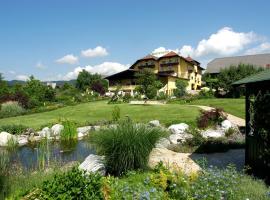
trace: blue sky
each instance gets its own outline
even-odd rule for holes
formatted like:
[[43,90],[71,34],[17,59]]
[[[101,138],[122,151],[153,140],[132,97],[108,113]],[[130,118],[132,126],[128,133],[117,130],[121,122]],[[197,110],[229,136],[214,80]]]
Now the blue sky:
[[134,1],[120,0],[109,1],[101,0],[96,1],[76,0],[48,0],[44,1],[30,0],[0,0],[0,71],[7,80],[18,79],[24,80],[31,74],[42,80],[48,80],[73,79],[83,69],[108,75],[125,69],[139,58],[154,51],[173,50],[184,56],[189,55],[200,61],[204,67],[207,62],[216,57],[270,52],[270,29],[268,25],[270,17],[270,1],[244,1],[240,0],[236,1],[229,0],[223,1],[206,0],[202,1],[167,1],[163,0],[145,1],[138,0]]

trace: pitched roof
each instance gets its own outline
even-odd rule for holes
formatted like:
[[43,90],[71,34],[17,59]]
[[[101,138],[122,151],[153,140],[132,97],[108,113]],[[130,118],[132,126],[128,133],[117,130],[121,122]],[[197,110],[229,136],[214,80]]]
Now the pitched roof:
[[160,57],[160,58],[164,58],[169,57],[180,56],[178,54],[172,51],[170,51],[170,52]]
[[270,53],[268,54],[261,54],[253,55],[239,56],[231,57],[217,58],[208,63],[206,71],[209,73],[219,73],[221,70],[222,69],[229,67],[232,65],[237,65],[241,63],[245,64],[249,64],[260,67],[264,67],[265,68],[270,67]]
[[148,60],[152,59],[157,60],[157,57],[154,56],[150,54],[140,59],[141,60]]
[[264,81],[270,81],[270,70],[268,69],[269,70],[265,70],[258,73],[254,75],[252,75],[243,79],[240,80],[233,83],[233,85],[241,85],[243,84],[252,83]]

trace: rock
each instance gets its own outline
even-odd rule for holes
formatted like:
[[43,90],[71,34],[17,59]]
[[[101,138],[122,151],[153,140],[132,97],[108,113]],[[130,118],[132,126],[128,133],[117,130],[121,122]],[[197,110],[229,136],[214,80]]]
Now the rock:
[[89,133],[87,132],[91,131],[92,127],[90,126],[84,126],[86,127],[81,127],[77,128],[77,132],[80,133],[84,134],[82,135]]
[[21,146],[26,145],[28,142],[28,136],[26,135],[19,135],[18,137],[17,135],[17,139],[19,146]]
[[150,126],[156,127],[160,126],[160,124],[159,120],[153,120],[148,123]]
[[27,128],[24,134],[25,135],[31,135],[31,133],[35,133],[35,131],[31,128]]
[[92,129],[90,130],[94,131],[98,131],[102,128],[99,126],[92,126]]
[[81,132],[78,132],[78,138],[81,138],[85,136],[85,134]]
[[41,131],[37,132],[39,133],[39,136],[44,137],[45,137],[49,138],[51,135],[51,131],[49,127],[44,127]]
[[1,132],[0,135],[0,146],[8,146],[9,141],[12,140],[17,143],[17,139],[16,136],[13,135],[7,132]]
[[180,134],[172,134],[169,136],[169,140],[170,140],[172,144],[178,144],[182,143],[186,141],[186,139],[189,139],[193,137],[193,135],[187,133],[184,133]]
[[204,138],[216,138],[223,137],[225,136],[225,132],[223,130],[219,129],[216,130],[210,129],[206,130],[201,132],[201,133]]
[[42,140],[42,137],[40,136],[31,135],[30,137],[29,135],[28,141],[32,143],[38,142],[38,141]]
[[184,123],[179,123],[181,124],[176,124],[172,125],[167,129],[170,130],[172,134],[180,134],[185,132],[189,127],[188,125]]
[[52,136],[56,136],[61,134],[61,132],[64,128],[64,126],[60,124],[56,124],[52,126],[51,129]]
[[170,141],[166,138],[161,138],[156,144],[156,148],[168,148],[170,144]]
[[200,171],[201,169],[198,164],[194,162],[191,158],[190,159],[191,155],[190,153],[177,153],[167,149],[163,148],[154,148],[151,152],[149,158],[149,163],[148,163],[151,168],[154,168],[159,162],[163,162],[166,167],[173,171],[181,171],[188,175],[192,173],[196,173]]
[[90,154],[84,161],[84,162],[79,165],[79,169],[87,171],[89,173],[93,172],[97,172],[101,174],[101,175],[105,175],[106,171],[105,170],[104,160],[104,156],[97,156],[99,155]]
[[224,120],[223,122],[222,120],[221,127],[223,130],[228,130],[228,129],[233,127],[233,124],[228,120]]

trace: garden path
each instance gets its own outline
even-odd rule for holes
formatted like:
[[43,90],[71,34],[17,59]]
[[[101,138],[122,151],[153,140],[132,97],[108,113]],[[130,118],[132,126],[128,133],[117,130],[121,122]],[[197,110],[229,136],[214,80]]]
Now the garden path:
[[[244,127],[245,125],[245,120],[236,116],[232,115],[228,113],[226,113],[227,115],[228,120],[232,122],[234,124],[240,127]],[[203,110],[208,111],[214,109],[213,107],[198,105],[190,105],[193,106],[198,107]]]

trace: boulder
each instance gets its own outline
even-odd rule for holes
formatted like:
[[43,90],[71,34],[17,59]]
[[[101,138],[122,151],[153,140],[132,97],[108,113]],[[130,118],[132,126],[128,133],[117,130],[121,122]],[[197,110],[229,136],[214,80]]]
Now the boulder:
[[91,131],[92,127],[90,126],[83,126],[85,127],[81,127],[77,128],[77,132],[83,134],[83,135],[89,133],[87,132]]
[[61,134],[61,130],[62,132],[64,128],[64,126],[60,124],[56,124],[52,126],[51,129],[52,136],[57,136]]
[[44,127],[41,131],[37,132],[39,133],[39,136],[44,137],[45,137],[49,138],[51,135],[51,129],[48,127]]
[[168,148],[170,144],[170,141],[166,138],[161,138],[156,144],[156,148]]
[[222,120],[221,127],[223,130],[227,130],[231,128],[233,128],[233,124],[228,120],[224,120],[223,122]]
[[225,135],[225,134],[224,130],[219,129],[215,130],[213,129],[210,129],[206,130],[201,132],[201,133],[204,138],[215,138],[224,137]]
[[163,148],[154,148],[151,152],[149,158],[149,163],[148,163],[151,168],[153,168],[158,164],[163,161],[164,166],[168,167],[171,171],[175,171],[179,172],[179,170],[188,175],[199,172],[201,169],[198,164],[191,159],[191,153],[177,153],[167,149]]
[[188,125],[184,123],[179,123],[181,124],[176,124],[172,125],[167,129],[173,134],[181,134],[185,132],[189,127]]
[[26,135],[19,135],[18,137],[17,135],[17,139],[19,146],[21,146],[26,145],[28,142],[28,136]]
[[12,141],[17,142],[17,140],[16,136],[13,135],[7,132],[1,132],[0,135],[0,146],[8,146],[8,142],[11,140],[14,140]]
[[92,154],[90,154],[84,161],[84,162],[79,165],[79,169],[87,171],[89,173],[93,172],[93,173],[97,172],[101,174],[101,175],[105,175],[106,171],[105,170],[104,160],[105,158],[104,156],[100,156]]
[[170,142],[173,144],[178,144],[182,143],[186,141],[186,139],[189,139],[193,137],[193,135],[186,133],[179,134],[177,133],[175,134],[171,134],[169,137]]
[[79,132],[78,133],[78,137],[79,139],[85,136],[85,134],[86,134],[88,133],[83,134],[85,133]]
[[90,130],[94,131],[98,131],[102,128],[99,126],[92,126],[92,129]]
[[156,127],[160,126],[160,124],[159,120],[153,120],[148,123],[150,126]]
[[33,134],[32,136],[31,134],[28,138],[28,141],[32,143],[38,142],[38,141],[42,140],[42,137],[40,136],[36,136]]

